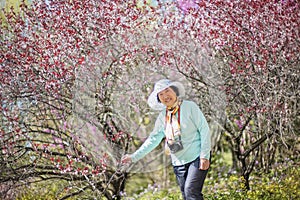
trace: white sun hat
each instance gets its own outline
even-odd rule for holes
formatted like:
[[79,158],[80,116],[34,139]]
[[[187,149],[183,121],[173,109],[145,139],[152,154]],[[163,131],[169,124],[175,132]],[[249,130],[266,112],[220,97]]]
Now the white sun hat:
[[183,84],[182,84],[179,82],[174,81],[174,82],[168,79],[163,79],[161,80],[160,80],[155,84],[153,92],[150,95],[148,99],[148,104],[152,109],[157,110],[161,110],[165,109],[165,105],[158,101],[158,96],[157,98],[158,93],[162,91],[171,86],[175,86],[178,90],[178,97],[180,98],[184,96],[185,94],[185,90]]

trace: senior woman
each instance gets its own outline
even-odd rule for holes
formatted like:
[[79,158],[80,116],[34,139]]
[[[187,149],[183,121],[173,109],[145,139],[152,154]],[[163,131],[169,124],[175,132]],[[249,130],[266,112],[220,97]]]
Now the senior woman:
[[121,162],[125,164],[126,163],[136,162],[141,159],[159,145],[161,141],[165,138],[165,152],[171,156],[172,163],[175,175],[184,199],[185,200],[199,200],[203,199],[202,189],[210,164],[210,157],[211,145],[209,127],[207,122],[203,114],[197,104],[191,101],[181,99],[184,95],[185,91],[183,85],[179,82],[173,82],[167,79],[162,79],[155,84],[153,92],[150,95],[148,99],[148,103],[151,108],[157,110],[161,110],[156,120],[154,129],[146,140],[137,151],[132,154],[127,154],[123,156]]

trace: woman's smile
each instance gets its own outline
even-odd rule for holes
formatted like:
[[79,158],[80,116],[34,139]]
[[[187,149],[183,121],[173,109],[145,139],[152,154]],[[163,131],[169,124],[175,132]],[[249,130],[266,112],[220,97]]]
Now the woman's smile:
[[159,99],[165,106],[170,107],[171,107],[176,103],[177,99],[176,93],[169,87],[170,88],[167,88],[159,93],[158,94]]

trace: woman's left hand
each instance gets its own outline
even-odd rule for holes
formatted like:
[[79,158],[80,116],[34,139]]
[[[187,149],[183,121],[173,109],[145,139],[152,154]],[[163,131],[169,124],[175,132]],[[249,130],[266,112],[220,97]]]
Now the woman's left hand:
[[209,168],[210,164],[209,160],[204,158],[200,158],[199,170],[207,170]]

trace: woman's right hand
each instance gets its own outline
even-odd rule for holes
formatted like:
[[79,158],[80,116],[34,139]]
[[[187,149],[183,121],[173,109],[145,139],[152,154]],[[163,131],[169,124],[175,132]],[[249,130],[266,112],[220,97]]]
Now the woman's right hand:
[[132,160],[129,154],[124,155],[121,159],[121,164],[129,164],[133,161]]

